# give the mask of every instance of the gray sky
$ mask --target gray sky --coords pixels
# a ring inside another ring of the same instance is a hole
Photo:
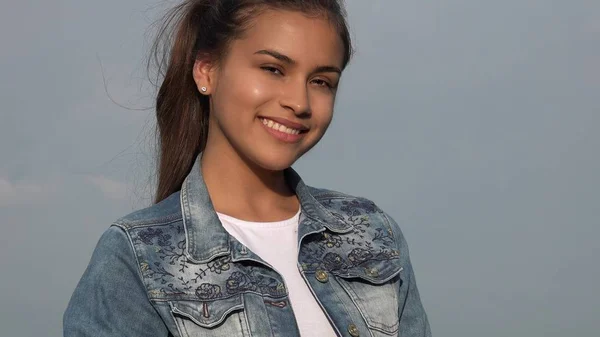
[[[408,240],[422,298],[435,336],[555,336],[596,334],[600,303],[598,262],[600,227],[600,156],[600,107],[600,1],[517,0],[491,1],[462,0],[446,1],[349,0],[347,9],[358,52],[343,77],[334,122],[322,142],[294,166],[308,184],[371,198],[396,219]],[[108,93],[116,102],[138,109],[152,105],[152,92],[144,76],[148,26],[157,13],[156,1],[31,1],[5,1],[0,4],[0,116],[0,224],[4,233],[0,236],[0,331],[6,336],[60,336],[63,311],[101,233],[117,218],[149,203],[153,121],[153,110],[125,110],[111,101],[105,91],[101,73],[104,69]]]

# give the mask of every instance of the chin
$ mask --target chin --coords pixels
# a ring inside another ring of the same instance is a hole
[[[280,171],[289,168],[300,157],[295,154],[289,153],[283,153],[271,152],[269,153],[260,153],[256,154],[252,160],[255,164],[263,169],[271,171]]]

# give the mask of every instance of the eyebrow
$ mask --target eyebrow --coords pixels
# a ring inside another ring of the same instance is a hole
[[[256,52],[254,54],[268,55],[276,59],[288,64],[293,65],[297,64],[297,62],[288,56],[280,53],[276,51],[267,49],[263,49]],[[315,68],[314,72],[318,73],[325,72],[333,72],[341,74],[341,69],[337,67],[333,66],[319,66]]]

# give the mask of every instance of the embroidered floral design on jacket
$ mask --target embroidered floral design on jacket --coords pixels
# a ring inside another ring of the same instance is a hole
[[[281,297],[287,294],[283,282],[277,279],[275,271],[269,271],[259,267],[232,263],[230,254],[217,257],[206,263],[196,264],[189,261],[185,254],[185,233],[182,229],[182,223],[173,223],[166,225],[160,225],[144,228],[130,230],[134,245],[143,259],[140,263],[140,268],[142,275],[152,294],[165,296],[170,295],[186,295],[195,297],[202,300],[212,300],[229,296],[248,291],[256,292],[275,297]]]
[[[362,214],[371,214],[377,212],[377,206],[371,201],[366,199],[356,198],[350,201],[345,200],[341,201],[341,205],[340,210],[347,213],[349,215],[354,216],[358,216]]]
[[[348,260],[354,265],[359,265],[359,264],[368,260],[372,258],[373,254],[370,250],[365,249],[361,248],[354,248],[348,255]]]
[[[257,273],[255,268],[249,268],[248,273],[236,272],[232,273],[226,282],[227,292],[231,294],[248,290],[255,291],[259,291],[264,294],[268,294],[274,296],[278,296],[285,295],[285,288],[283,284],[273,277],[267,277]]]
[[[383,221],[372,222],[371,217],[378,216],[380,212],[372,201],[358,198],[349,200],[346,198],[334,198],[319,200],[329,208],[330,212],[337,218],[351,226],[351,231],[347,233],[336,233],[327,231],[315,236],[306,238],[300,250],[300,261],[304,271],[313,272],[319,269],[327,270],[335,273],[344,274],[348,273],[351,269],[379,261],[387,261],[399,258],[399,252],[396,248],[391,229],[387,228]]]
[[[151,295],[160,297],[179,296],[190,299],[211,300],[228,297],[245,292],[253,292],[274,297],[286,296],[287,292],[281,278],[274,270],[256,263],[248,264],[232,262],[231,255],[222,255],[204,263],[193,263],[186,257],[186,241],[183,222],[179,220],[166,224],[159,224],[129,229],[130,235],[140,261],[140,269],[145,283]],[[326,230],[317,234],[305,237],[300,248],[299,261],[304,272],[313,272],[319,269],[329,271],[337,275],[359,276],[385,262],[398,259],[399,253],[391,231],[380,210],[370,200],[335,196],[329,196],[320,201],[331,214],[349,226],[348,230],[342,233]]]
[[[221,297],[221,289],[219,285],[206,283],[202,283],[196,290],[196,296],[201,299],[206,300],[213,299]]]
[[[233,272],[226,282],[226,287],[228,292],[233,293],[241,291],[250,290],[256,290],[255,282],[251,279],[249,275],[239,272]]]
[[[170,238],[171,240],[171,235],[163,234],[163,231],[160,229],[149,228],[144,230],[140,231],[138,237],[141,241],[147,245],[153,245],[153,238],[158,238],[157,243],[160,246],[167,246],[171,245]]]

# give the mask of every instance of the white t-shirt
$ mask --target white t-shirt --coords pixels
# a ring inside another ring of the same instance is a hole
[[[272,266],[283,278],[288,289],[289,297],[299,328],[301,336],[335,337],[336,335],[331,325],[303,279],[297,267],[298,245],[297,241],[300,209],[297,214],[292,218],[276,222],[252,222],[242,220],[216,212],[226,231]]]

